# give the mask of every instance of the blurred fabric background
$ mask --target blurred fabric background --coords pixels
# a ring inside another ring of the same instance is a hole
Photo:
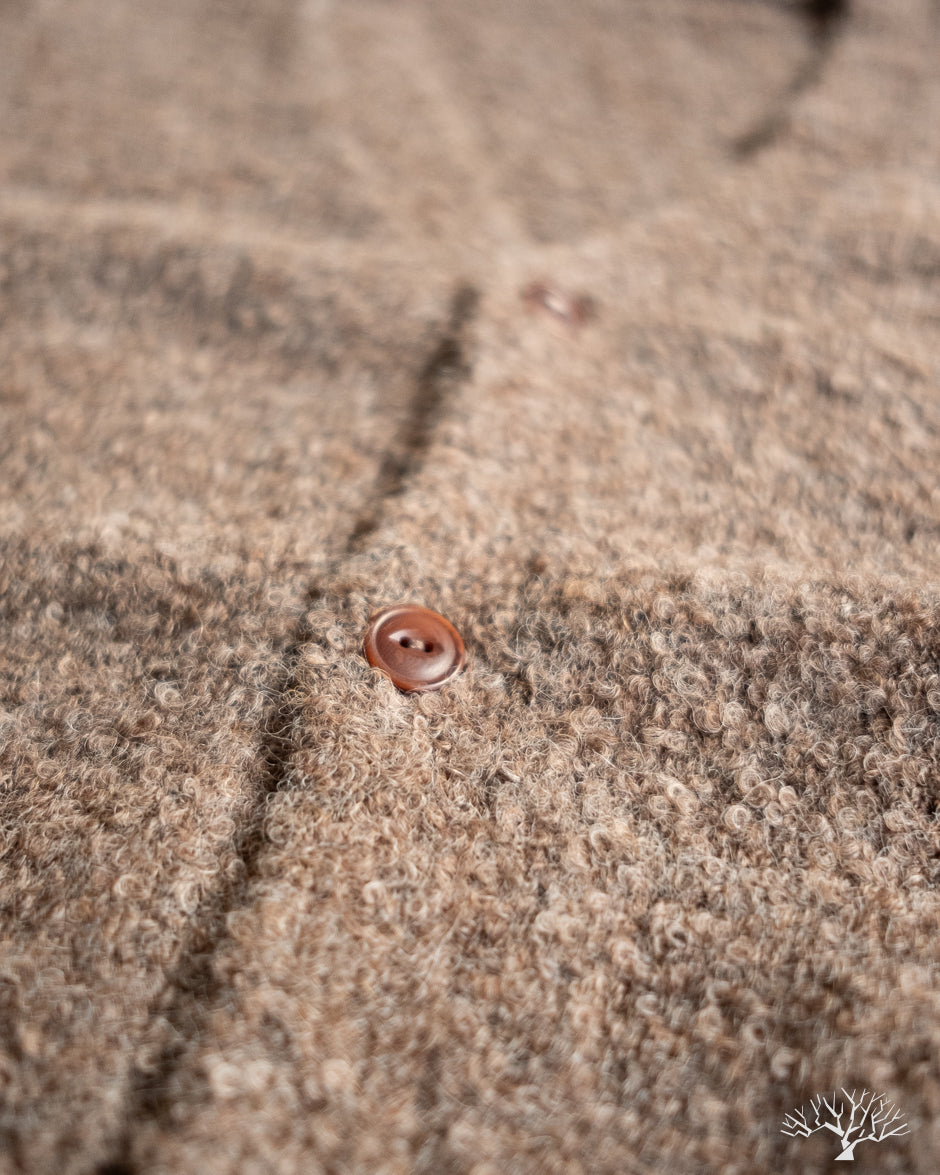
[[[940,7],[932,0],[700,0],[436,3],[415,0],[0,1],[0,1172],[117,1175],[159,1172],[592,1173],[830,1171],[838,1139],[782,1135],[783,1115],[839,1086],[883,1090],[906,1115],[907,1135],[858,1145],[858,1170],[929,1175],[940,1161],[940,476]],[[399,599],[441,610],[465,637],[468,669],[439,695],[403,695],[361,655],[367,617]]]

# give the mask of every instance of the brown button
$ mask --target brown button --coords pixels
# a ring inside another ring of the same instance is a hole
[[[531,307],[540,308],[574,327],[579,327],[595,316],[596,307],[593,299],[587,295],[573,295],[540,281],[534,281],[521,292],[521,296]]]
[[[444,617],[421,605],[398,604],[384,607],[370,618],[364,641],[364,652],[370,664],[386,673],[400,690],[408,692],[425,692],[439,689],[462,670],[465,660],[465,649],[460,635]]]

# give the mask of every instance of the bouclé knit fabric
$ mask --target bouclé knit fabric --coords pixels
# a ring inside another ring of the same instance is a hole
[[[115,3],[14,0],[0,12],[0,1175],[516,1175],[829,1172],[841,1146],[833,1131],[783,1134],[784,1117],[839,1089],[882,1092],[902,1112],[906,1133],[857,1143],[856,1171],[933,1175],[940,1158],[940,16],[932,1],[667,0],[445,4],[419,0]],[[362,653],[369,616],[400,600],[439,610],[464,637],[466,670],[438,693],[402,694]]]

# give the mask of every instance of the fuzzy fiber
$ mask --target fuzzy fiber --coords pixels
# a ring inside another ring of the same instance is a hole
[[[0,17],[0,1175],[754,1175],[832,1171],[835,1136],[781,1134],[783,1116],[833,1087],[883,1090],[904,1112],[907,1134],[858,1146],[855,1171],[935,1175],[940,1158],[940,9],[934,1],[663,0],[428,1],[3,0]],[[439,694],[404,695],[362,656],[369,615],[397,600],[435,607],[464,635],[467,670]]]

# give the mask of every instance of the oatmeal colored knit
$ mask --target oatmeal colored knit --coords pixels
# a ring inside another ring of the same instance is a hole
[[[855,1171],[931,1175],[940,1165],[940,23],[933,0],[807,4],[769,0],[386,2],[6,0],[0,17],[0,1175],[749,1175],[830,1172],[838,1140],[781,1134],[783,1117],[825,1090],[877,1088],[904,1110],[908,1135],[858,1144]],[[438,694],[404,695],[362,655],[368,617],[399,600],[440,611],[466,643],[466,670]]]

